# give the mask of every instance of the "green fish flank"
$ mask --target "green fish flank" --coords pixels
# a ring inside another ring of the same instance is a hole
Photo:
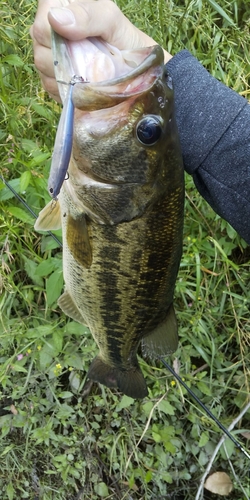
[[[184,190],[183,166],[174,115],[172,83],[165,73],[162,48],[155,46],[126,55],[126,64],[132,67],[123,74],[111,80],[74,85],[73,100],[75,106],[73,150],[68,170],[68,179],[64,181],[57,203],[60,209],[63,234],[63,268],[65,284],[65,292],[59,300],[60,307],[68,316],[89,327],[99,349],[99,353],[92,362],[87,376],[91,379],[109,387],[115,387],[132,398],[144,398],[147,394],[147,387],[137,359],[137,351],[141,342],[143,352],[152,357],[165,356],[175,351],[178,344],[177,324],[173,307],[174,289],[182,251],[182,241]],[[70,45],[56,39],[54,46],[59,48],[55,56],[61,73],[63,62],[69,58]],[[50,229],[53,224],[53,210],[50,203],[36,223],[36,229]],[[137,65],[127,62],[136,59]]]

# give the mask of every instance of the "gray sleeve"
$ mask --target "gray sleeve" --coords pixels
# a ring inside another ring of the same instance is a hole
[[[203,67],[188,51],[184,50],[172,58],[166,65],[168,72],[173,79],[175,95],[176,118],[179,131],[185,169],[188,173],[192,175],[197,188],[201,194],[218,214],[229,222],[250,245],[250,107],[245,99],[212,77]]]

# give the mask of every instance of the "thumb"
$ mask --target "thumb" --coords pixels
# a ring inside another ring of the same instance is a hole
[[[109,0],[83,0],[70,3],[67,7],[55,8],[51,8],[48,15],[48,19],[52,28],[60,35],[70,40],[75,41],[90,37],[100,37],[105,41],[115,46],[120,49],[128,49],[151,45],[156,43],[152,39],[145,34],[141,32],[134,26],[130,22],[122,13],[113,1]]]

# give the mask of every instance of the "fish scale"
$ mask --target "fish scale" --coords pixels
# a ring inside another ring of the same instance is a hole
[[[166,318],[166,313],[172,302],[173,292],[181,251],[180,246],[179,235],[182,228],[182,223],[178,218],[178,212],[176,206],[178,202],[181,210],[183,194],[182,189],[178,188],[169,205],[168,196],[151,210],[149,216],[115,226],[106,226],[91,223],[93,258],[91,267],[87,269],[78,264],[71,253],[66,249],[67,254],[64,260],[67,264],[64,274],[68,292],[72,296],[77,307],[84,312],[85,319],[100,350],[102,359],[104,363],[113,367],[119,367],[125,371],[130,369],[130,361],[131,353],[136,353],[140,341],[160,323]],[[168,226],[164,229],[161,218],[168,220]],[[147,350],[146,338],[143,350]],[[65,219],[65,231],[67,227],[67,219]],[[180,249],[175,253],[175,245]],[[157,217],[160,208],[161,217]],[[170,243],[172,252],[168,252]],[[150,350],[147,354],[155,354]],[[165,350],[161,355],[168,354]]]

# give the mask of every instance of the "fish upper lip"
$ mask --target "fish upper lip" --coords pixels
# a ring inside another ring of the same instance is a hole
[[[83,111],[91,111],[114,107],[117,104],[138,96],[142,97],[145,92],[148,93],[155,84],[157,78],[162,77],[163,69],[163,52],[160,46],[154,46],[149,54],[138,66],[127,73],[112,79],[99,82],[90,82],[78,83],[74,84],[73,97],[74,106]]]
[[[84,82],[84,84],[90,86],[94,88],[100,88],[110,86],[114,86],[121,83],[134,79],[153,67],[160,65],[163,61],[163,51],[159,45],[154,45],[156,46],[152,46],[152,51],[138,66],[127,73],[117,77],[109,80],[105,80],[98,82]],[[76,85],[82,85],[80,84],[76,83]]]
[[[113,78],[100,81],[86,81],[83,83],[75,83],[74,93],[90,91],[99,92],[113,93],[114,87],[128,83],[133,81],[151,69],[163,66],[164,60],[163,49],[158,45],[142,48],[132,51],[123,51],[120,55],[127,53],[124,57],[124,65],[128,67],[132,62],[138,65],[129,71],[124,73],[120,76]],[[74,75],[81,77],[79,67],[74,63],[74,59],[70,51],[70,47],[72,43],[76,44],[78,42],[70,42],[59,35],[52,30],[52,46],[54,59],[55,73],[62,101],[64,102],[67,92],[67,85],[71,82]],[[136,55],[133,59],[133,51]],[[95,40],[102,45],[98,39]],[[143,60],[140,62],[140,57]],[[125,89],[122,89],[120,93]]]

